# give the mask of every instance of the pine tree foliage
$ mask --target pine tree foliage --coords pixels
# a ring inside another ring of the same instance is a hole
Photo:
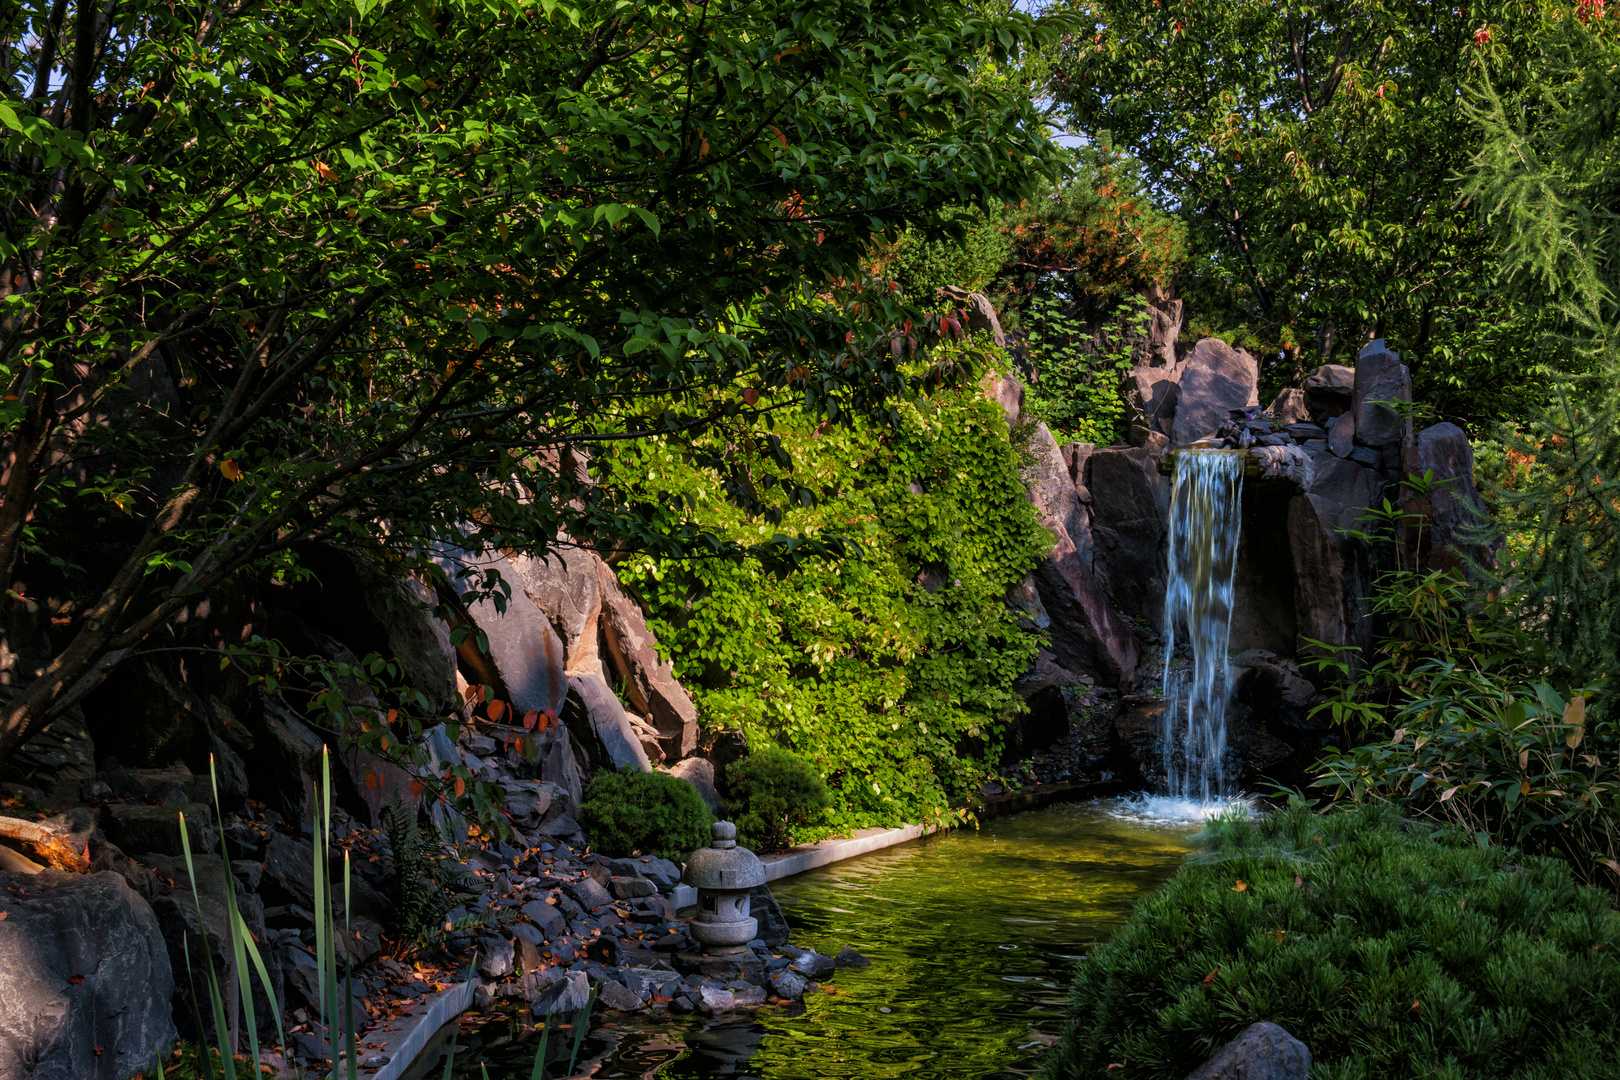
[[[1589,362],[1591,374],[1569,374],[1522,430],[1506,434],[1509,449],[1534,460],[1528,485],[1501,493],[1506,513],[1528,528],[1529,557],[1503,570],[1524,590],[1529,615],[1543,623],[1552,659],[1581,679],[1595,679],[1616,670],[1620,659],[1620,380],[1620,266],[1615,229],[1620,208],[1620,31],[1593,0],[1548,7],[1529,62],[1531,90],[1509,100],[1485,82],[1471,106],[1485,137],[1464,190],[1494,229],[1524,300],[1556,315],[1557,332],[1575,355]]]

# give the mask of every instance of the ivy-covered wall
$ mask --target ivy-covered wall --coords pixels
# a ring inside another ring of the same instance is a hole
[[[1025,708],[1012,686],[1032,659],[1039,642],[1017,627],[1002,598],[1048,550],[1051,541],[1025,497],[1019,457],[999,408],[970,386],[902,404],[897,425],[883,432],[815,424],[803,412],[778,413],[773,431],[793,461],[792,481],[817,495],[809,507],[771,487],[763,498],[782,515],[778,523],[746,514],[723,494],[723,479],[668,443],[619,448],[611,466],[616,481],[645,487],[687,516],[737,539],[834,532],[860,544],[862,557],[818,562],[776,577],[754,562],[636,556],[617,564],[621,581],[642,599],[652,625],[699,706],[705,726],[742,729],[752,747],[784,745],[815,764],[834,794],[834,806],[816,829],[799,831],[800,840],[854,827],[940,820],[976,789],[994,761],[1003,724]],[[774,468],[764,444],[755,463],[761,472]]]

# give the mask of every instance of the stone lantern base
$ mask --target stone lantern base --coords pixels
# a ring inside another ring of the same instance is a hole
[[[728,980],[740,978],[758,984],[763,983],[765,976],[763,963],[755,952],[745,949],[738,955],[718,955],[694,951],[680,952],[674,957],[674,967],[684,974],[694,974],[707,978]]]

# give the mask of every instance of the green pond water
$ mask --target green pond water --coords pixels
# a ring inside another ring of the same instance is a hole
[[[801,1008],[767,1008],[720,1018],[670,1016],[659,1020],[601,1018],[585,1038],[577,1074],[601,1077],[697,1078],[970,1080],[1028,1075],[1060,1030],[1068,983],[1090,949],[1126,919],[1134,902],[1173,875],[1198,825],[1194,820],[1158,818],[1156,803],[1116,799],[1059,806],[1000,819],[862,857],[771,885],[793,928],[793,943],[832,954],[849,944],[872,960],[870,968],[841,970],[828,982],[837,992],[809,995]],[[512,1040],[510,1025],[496,1021],[462,1043],[456,1073],[464,1077],[517,1078],[528,1080],[534,1057],[533,1039]],[[566,1073],[566,1037],[552,1039],[553,1079]]]

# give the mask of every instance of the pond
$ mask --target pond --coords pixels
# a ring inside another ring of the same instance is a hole
[[[1183,807],[1128,797],[1071,804],[1018,814],[872,854],[773,884],[772,889],[793,926],[793,943],[832,954],[848,944],[872,960],[869,968],[840,970],[828,983],[834,992],[809,995],[801,1008],[769,1008],[717,1018],[689,1016],[602,1022],[592,1028],[581,1051],[580,1073],[598,1077],[698,1078],[975,1080],[1028,1075],[1061,1029],[1068,984],[1090,948],[1126,919],[1134,902],[1172,876],[1199,825]],[[483,1029],[458,1075],[481,1078],[480,1063],[492,1080],[530,1077],[535,1044],[501,1038],[499,1022]]]

